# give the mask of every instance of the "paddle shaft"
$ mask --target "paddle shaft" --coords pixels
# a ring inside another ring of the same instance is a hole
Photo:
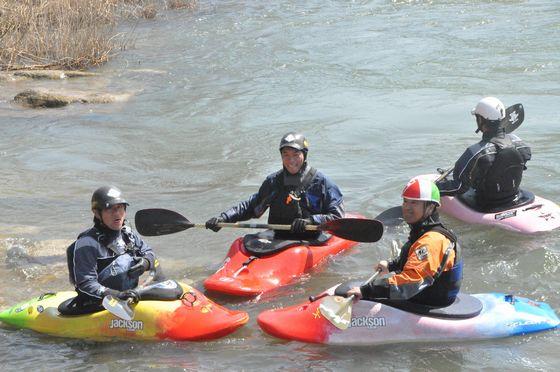
[[[373,281],[381,272],[381,271],[379,268],[369,279],[365,281],[362,285],[367,285]],[[348,298],[347,302],[349,303],[353,302],[352,301],[356,296],[356,294],[354,294],[349,297]]]
[[[291,230],[291,225],[277,224],[248,223],[229,223],[223,222],[217,224],[218,227],[235,228],[249,228],[262,229],[283,230],[287,230],[285,231]],[[315,231],[322,230],[320,225],[306,225],[305,228],[306,231]],[[194,224],[194,227],[201,228],[205,228],[205,224]]]
[[[356,294],[354,294],[350,296],[344,301],[343,301],[342,305],[338,311],[336,312],[338,313],[342,313],[347,310],[346,309],[346,308],[351,306],[353,300],[356,296]],[[362,286],[367,285],[373,281],[381,272],[379,268],[371,277],[362,284]]]
[[[436,183],[446,178],[454,169],[454,167],[450,167],[445,171],[441,173],[441,175],[433,182],[437,182]]]
[[[314,302],[329,295],[328,292],[325,292],[317,296],[309,296],[309,302]],[[381,270],[377,270],[369,279],[365,281],[362,285],[366,285],[373,281],[376,277],[380,274]],[[355,296],[356,295],[352,295],[348,298],[351,299],[350,302]]]

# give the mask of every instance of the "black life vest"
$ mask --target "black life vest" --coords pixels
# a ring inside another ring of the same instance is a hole
[[[284,172],[280,172],[274,182],[275,188],[273,197],[270,203],[268,222],[270,224],[282,224],[291,225],[295,218],[308,218],[312,215],[307,208],[308,203],[304,203],[305,192],[310,185],[317,172],[315,168],[311,167],[307,167],[298,185],[286,185]],[[275,231],[275,237],[279,239],[313,239],[318,236],[318,232],[307,232],[300,234],[294,234],[284,231]]]
[[[522,155],[516,148],[509,137],[500,138],[496,137],[490,140],[496,147],[497,153],[494,161],[483,179],[479,184],[477,188],[477,204],[489,206],[493,205],[506,205],[511,203],[515,203],[519,196],[519,187],[521,183],[525,163]]]

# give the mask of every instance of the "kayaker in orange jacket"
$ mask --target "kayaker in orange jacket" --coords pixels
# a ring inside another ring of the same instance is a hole
[[[398,257],[392,261],[381,260],[376,267],[384,276],[371,283],[350,289],[347,295],[355,295],[359,298],[374,300],[404,300],[425,305],[440,307],[452,304],[459,291],[462,278],[462,261],[460,255],[459,245],[454,234],[443,226],[439,220],[437,209],[440,205],[440,197],[438,189],[434,183],[427,179],[414,178],[408,183],[402,193],[403,200],[402,209],[404,219],[409,225],[411,229],[408,240],[403,246]]]

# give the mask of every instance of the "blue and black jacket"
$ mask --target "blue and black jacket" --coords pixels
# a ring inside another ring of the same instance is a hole
[[[243,221],[262,216],[265,211],[270,208],[268,219],[269,224],[291,224],[295,218],[308,218],[315,224],[321,224],[336,219],[344,217],[343,195],[337,185],[320,172],[305,164],[297,175],[292,175],[284,169],[278,171],[268,176],[262,184],[258,192],[254,194],[247,200],[221,213],[221,217],[227,222]]]
[[[75,242],[70,245],[67,250],[67,257],[70,282],[74,285],[79,297],[83,302],[92,301],[99,301],[103,296],[106,288],[122,291],[135,288],[138,284],[138,277],[131,277],[127,271],[136,263],[135,258],[142,257],[148,260],[150,268],[154,268],[156,258],[150,246],[143,241],[137,233],[131,230],[128,226],[124,226],[120,231],[114,231],[103,226],[95,218],[95,226],[81,233]]]

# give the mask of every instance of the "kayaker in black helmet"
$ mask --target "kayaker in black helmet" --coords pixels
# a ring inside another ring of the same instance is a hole
[[[441,195],[448,196],[463,194],[472,187],[475,191],[475,198],[476,206],[480,207],[481,211],[499,208],[505,209],[516,204],[520,201],[520,192],[519,188],[522,178],[522,174],[526,167],[526,162],[531,159],[531,149],[517,136],[513,134],[506,134],[503,125],[506,113],[505,107],[499,99],[492,97],[485,97],[471,110],[471,114],[475,116],[478,128],[476,132],[482,131],[483,135],[481,141],[469,147],[455,164],[452,180],[443,180],[437,183]]]
[[[280,141],[279,150],[281,154],[283,168],[267,177],[256,194],[252,195],[249,199],[206,221],[206,227],[216,232],[221,229],[216,225],[221,222],[235,222],[258,218],[269,208],[268,224],[291,224],[291,233],[276,232],[275,237],[282,239],[312,239],[317,236],[317,232],[306,232],[305,227],[311,224],[321,224],[328,221],[344,217],[343,196],[337,185],[319,171],[308,165],[308,142],[302,134],[291,132],[284,135]]]
[[[402,209],[403,218],[409,225],[411,229],[408,240],[401,249],[398,257],[390,262],[383,260],[377,264],[376,269],[384,276],[368,284],[350,289],[347,294],[370,300],[407,301],[417,304],[439,307],[447,306],[453,303],[459,291],[462,279],[462,269],[463,265],[456,236],[441,224],[437,210],[440,205],[440,197],[438,189],[434,183],[428,179],[414,178],[405,187],[402,193],[403,200]]]
[[[163,276],[159,270],[159,264],[153,251],[130,227],[125,225],[126,209],[129,204],[124,198],[120,190],[113,186],[106,186],[98,188],[93,194],[91,201],[91,209],[94,215],[94,226],[80,234],[75,242],[67,248],[67,258],[70,282],[74,285],[78,296],[62,303],[58,308],[62,315],[74,315],[90,313],[102,310],[101,301],[104,296],[110,295],[122,299],[132,298],[137,301],[137,296],[133,289],[138,286],[139,278],[146,270],[156,269],[156,280],[162,280]]]

